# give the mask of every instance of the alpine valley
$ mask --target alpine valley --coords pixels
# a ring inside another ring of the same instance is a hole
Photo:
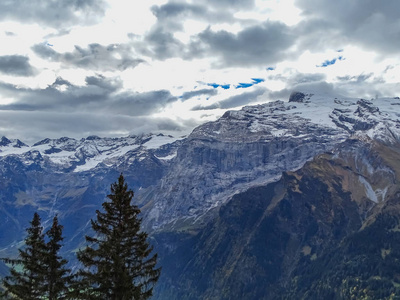
[[[153,299],[400,299],[400,101],[399,97],[368,100],[307,92],[292,92],[289,101],[277,101],[226,112],[219,120],[198,126],[189,136],[177,138],[160,134],[149,134],[119,138],[102,138],[94,136],[79,140],[68,138],[46,139],[30,146],[20,141],[2,137],[0,144],[0,257],[14,257],[25,238],[25,229],[34,212],[39,212],[45,227],[50,226],[53,215],[58,214],[65,236],[63,251],[73,267],[75,263],[74,252],[84,244],[84,235],[90,230],[90,222],[109,192],[109,188],[121,172],[135,193],[135,200],[142,210],[143,224],[159,257],[162,272]],[[0,274],[5,275],[8,267],[1,265]]]

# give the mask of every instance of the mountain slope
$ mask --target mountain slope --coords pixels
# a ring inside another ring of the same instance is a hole
[[[350,294],[338,291],[340,286],[332,274],[353,280],[343,285],[343,289],[365,288],[365,281],[356,281],[346,264],[359,261],[355,254],[342,262],[343,257],[347,257],[350,252],[363,256],[364,275],[375,279],[374,285],[368,285],[370,295],[380,295],[382,287],[390,287],[385,297],[397,290],[397,283],[391,281],[390,275],[397,274],[395,268],[388,268],[396,261],[397,251],[392,250],[400,237],[396,230],[398,225],[400,185],[397,176],[400,153],[396,146],[356,140],[348,140],[337,147],[333,153],[320,155],[296,172],[286,172],[278,182],[250,189],[236,195],[220,209],[218,217],[195,236],[181,236],[187,241],[174,246],[188,248],[174,250],[173,233],[155,236],[161,240],[158,244],[169,245],[160,254],[166,265],[161,283],[158,287],[158,299],[350,299]],[[178,266],[168,263],[170,261],[181,261]],[[174,256],[185,252],[191,254],[181,257]],[[375,262],[367,260],[369,256],[375,256]],[[383,267],[370,270],[375,264]],[[358,253],[351,249],[359,246]],[[380,233],[379,238],[372,234]],[[383,196],[381,190],[387,191]]]

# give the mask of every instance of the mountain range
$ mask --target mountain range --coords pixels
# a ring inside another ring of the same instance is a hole
[[[135,200],[142,210],[144,229],[150,233],[151,242],[158,253],[163,271],[155,292],[155,299],[353,299],[395,299],[400,287],[399,243],[400,113],[400,98],[359,99],[312,92],[293,92],[288,101],[276,101],[226,112],[219,120],[198,126],[189,136],[177,138],[160,134],[148,134],[118,138],[102,138],[94,136],[79,140],[70,138],[46,139],[32,145],[4,137],[0,141],[0,216],[3,221],[0,225],[0,257],[13,256],[22,244],[27,224],[36,210],[40,213],[46,228],[56,212],[64,227],[65,242],[64,251],[74,265],[73,253],[84,244],[84,235],[90,228],[90,221],[108,193],[110,185],[122,172],[135,194]]]

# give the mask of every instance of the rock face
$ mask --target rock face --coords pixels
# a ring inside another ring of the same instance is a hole
[[[394,262],[400,253],[393,245],[400,245],[400,233],[395,230],[400,223],[398,217],[400,200],[399,167],[400,152],[397,147],[354,140],[349,140],[339,145],[333,153],[320,155],[295,172],[285,172],[278,182],[250,189],[236,195],[226,204],[222,206],[217,217],[195,236],[182,235],[178,239],[176,233],[154,235],[158,245],[169,245],[159,251],[164,266],[162,278],[155,299],[350,299],[352,295],[361,298],[364,293],[375,299],[383,299],[394,291],[398,291],[398,279],[391,281],[400,275],[400,268],[392,269],[388,262]],[[360,273],[347,267],[351,263],[360,267]],[[366,280],[379,275],[380,279],[371,284]],[[380,232],[381,236],[369,236],[373,232]],[[361,285],[367,290],[359,294]],[[342,263],[343,257],[353,257]],[[361,258],[365,267],[358,265]],[[360,278],[355,274],[364,274]],[[386,235],[387,230],[393,231]],[[367,245],[372,242],[373,247]]]
[[[228,111],[219,120],[202,125],[195,129],[178,150],[177,156],[157,187],[157,194],[151,189],[155,203],[146,216],[146,222],[154,229],[161,229],[166,226],[177,228],[183,224],[202,221],[201,217],[228,201],[236,193],[244,191],[250,187],[277,180],[283,171],[298,169],[316,155],[332,149],[346,139],[355,136],[377,140],[390,144],[397,143],[400,139],[400,127],[398,107],[399,99],[381,99],[370,101],[359,99],[351,99],[300,93],[293,93],[290,102],[277,101],[261,105],[245,107],[239,111]]]

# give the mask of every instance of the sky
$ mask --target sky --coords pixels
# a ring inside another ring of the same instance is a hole
[[[371,98],[400,95],[400,17],[400,0],[350,0],[163,0],[130,1],[122,0],[1,0],[0,6],[0,136],[19,139],[31,144],[45,138],[73,137],[82,138],[92,135],[104,137],[133,135],[154,132],[183,136],[202,123],[215,120],[227,110],[239,109],[243,106],[278,100],[287,100],[292,91],[313,91],[355,97]]]

